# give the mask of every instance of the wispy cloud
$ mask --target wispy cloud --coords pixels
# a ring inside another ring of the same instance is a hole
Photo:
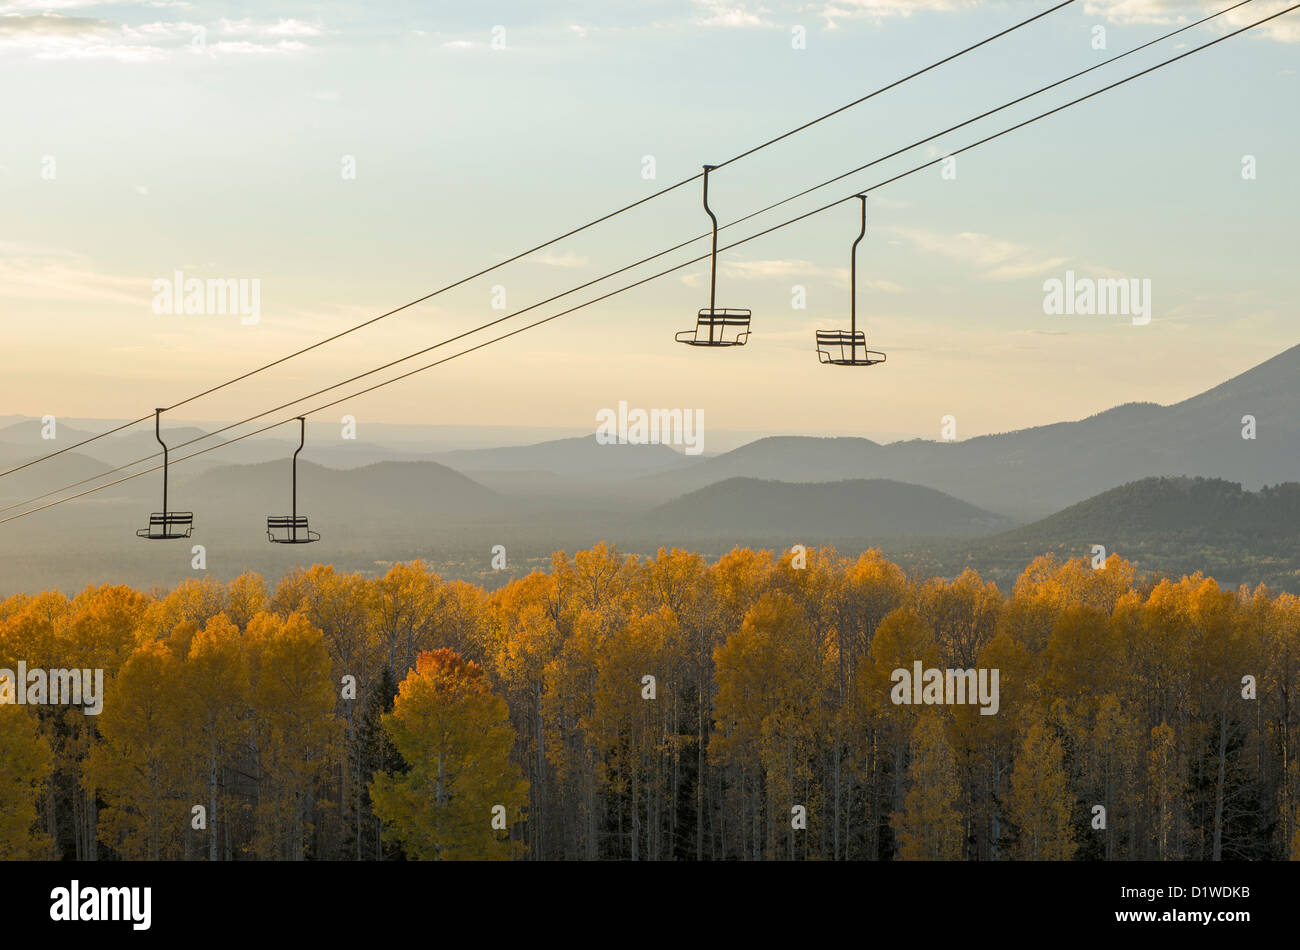
[[[319,36],[323,32],[319,26],[291,19],[260,23],[249,20],[221,20],[214,29],[189,21],[160,21],[128,25],[92,17],[64,15],[54,12],[49,4],[42,4],[46,12],[34,14],[8,12],[0,16],[0,50],[45,60],[75,60],[104,59],[122,62],[151,62],[169,59],[178,53],[202,52],[210,56],[229,54],[287,54],[299,52],[307,48],[302,38]],[[230,38],[208,43],[209,32]]]
[[[766,16],[769,12],[766,8],[740,0],[693,0],[697,11],[693,21],[696,25],[714,27],[769,27],[777,25]]]
[[[770,259],[766,260],[724,260],[720,262],[721,276],[727,280],[748,281],[781,280],[804,280],[821,279],[845,286],[849,283],[849,270],[845,267],[826,267],[809,261],[797,259]],[[859,286],[865,288],[888,293],[896,293],[904,290],[901,286],[888,280],[859,278]],[[681,281],[688,286],[695,287],[703,285],[707,279],[707,272],[697,272],[681,276]]]
[[[550,266],[570,269],[584,267],[588,262],[588,258],[573,252],[558,253],[548,250],[532,258],[538,263]]]
[[[143,278],[126,278],[105,273],[87,258],[72,253],[47,251],[14,244],[0,244],[0,299],[11,299],[97,303],[122,303],[149,307],[151,280]]]
[[[124,62],[143,62],[165,58],[166,52],[156,46],[152,38],[139,31],[130,31],[118,25],[96,18],[64,15],[49,12],[35,15],[9,14],[0,17],[0,50],[25,54],[37,59],[109,59]]]
[[[273,23],[258,23],[247,18],[237,20],[222,19],[219,23],[220,32],[228,35],[270,37],[313,37],[322,36],[323,29],[318,25],[295,19],[280,19]]]
[[[838,21],[850,19],[881,19],[911,15],[920,12],[946,12],[970,9],[978,5],[979,0],[831,0],[822,6],[819,14],[829,28],[835,28]]]
[[[942,255],[967,265],[981,272],[981,276],[990,280],[1012,280],[1032,276],[1056,269],[1066,263],[1067,257],[1050,255],[1030,246],[974,232],[942,234],[917,229],[894,229],[894,232],[905,238],[922,251]]]
[[[1197,19],[1224,6],[1217,0],[1087,0],[1084,6],[1084,14],[1099,16],[1111,22],[1123,24],[1178,24]],[[1238,29],[1292,5],[1291,0],[1256,0],[1250,4],[1222,15],[1214,23],[1214,27],[1223,32]],[[1260,26],[1252,32],[1283,42],[1300,42],[1300,22],[1293,13]]]

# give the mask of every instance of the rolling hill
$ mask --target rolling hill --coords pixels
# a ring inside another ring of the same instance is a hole
[[[378,531],[409,528],[426,519],[454,517],[465,518],[500,514],[502,508],[501,497],[460,473],[434,462],[382,462],[351,469],[328,468],[298,460],[298,507],[301,512],[332,520],[350,532]],[[291,500],[291,465],[288,459],[254,465],[222,467],[172,482],[172,496],[178,505],[216,512],[222,520],[243,516],[264,519],[267,514],[288,513]]]
[[[1211,477],[1240,482],[1249,487],[1300,479],[1300,345],[1204,393],[1167,407],[1145,402],[1125,404],[1084,419],[948,443],[914,440],[883,445],[861,438],[774,437],[762,439],[693,466],[649,479],[665,499],[734,477],[804,482],[883,477],[933,488],[983,508],[1023,520],[1039,518],[1114,487],[1151,476],[1180,475]],[[1255,416],[1258,438],[1242,439],[1243,416]]]
[[[842,481],[818,484],[805,484],[734,477],[690,493],[654,510],[644,519],[645,528],[686,537],[718,537],[778,539],[935,537],[964,537],[999,532],[1013,524],[1006,518],[980,509],[932,489],[884,479]]]
[[[690,467],[696,460],[662,444],[599,444],[592,435],[521,446],[465,450],[435,455],[437,460],[457,470],[471,474],[482,472],[544,472],[585,482],[607,478],[641,476]]]
[[[1223,584],[1258,583],[1300,592],[1300,484],[1292,482],[1250,491],[1240,484],[1219,479],[1154,476],[1111,489],[1048,517],[980,541],[977,547],[950,545],[933,553],[947,571],[969,562],[1001,583],[1011,581],[1032,557],[1051,552],[1065,558],[1089,557],[1095,544],[1136,564],[1141,571],[1180,575],[1202,571]]]

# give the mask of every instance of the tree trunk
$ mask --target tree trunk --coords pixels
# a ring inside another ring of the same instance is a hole
[[[1212,861],[1221,861],[1222,848],[1223,820],[1225,788],[1227,732],[1227,713],[1225,708],[1220,715],[1220,726],[1217,762],[1217,773],[1215,785],[1215,803],[1212,842]]]

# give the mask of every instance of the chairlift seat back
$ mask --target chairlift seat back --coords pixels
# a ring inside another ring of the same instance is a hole
[[[320,534],[309,529],[307,516],[302,516],[280,515],[282,516],[267,516],[267,532],[268,540],[274,543],[308,543],[320,540]]]
[[[834,330],[816,330],[816,339],[819,361],[825,364],[866,366],[884,362],[887,354],[866,349],[864,331]]]
[[[187,538],[191,536],[193,528],[193,512],[185,512],[169,511],[151,513],[148,527],[139,529],[136,533],[138,537],[154,540]]]
[[[700,346],[742,346],[747,342],[752,312],[747,309],[715,309],[703,308],[698,313],[695,329],[678,332],[675,336],[676,341],[689,345]]]

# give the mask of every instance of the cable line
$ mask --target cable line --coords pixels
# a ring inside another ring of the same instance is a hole
[[[310,415],[366,394],[587,307],[704,260],[711,256],[706,254],[674,266],[464,350],[319,406],[299,415]],[[954,150],[948,156],[966,152],[1193,55],[1300,8],[1300,4],[1293,4],[1259,20],[1051,109]],[[737,247],[910,176],[942,162],[947,156],[939,156],[879,182],[866,189],[836,200],[732,243],[720,249],[724,251]],[[162,466],[151,468],[0,520],[3,524],[159,470]],[[294,416],[192,453],[176,461],[183,461],[273,429],[299,417]]]
[[[697,173],[611,212],[589,221],[564,233],[393,309],[165,407],[164,411],[173,410],[224,389],[426,301],[445,293],[669,193],[702,177],[702,173]],[[792,136],[1024,27],[1076,1],[1064,0],[1051,7],[924,67],[799,126],[765,141],[715,166],[722,168]],[[1,478],[124,430],[147,420],[152,414],[125,423],[81,441],[0,472]]]
[[[1231,11],[1252,1],[1242,0],[1230,6],[1042,87],[877,158],[848,172],[836,176],[726,224],[714,231],[694,237],[518,310],[334,384],[179,444],[175,448],[183,448],[214,437],[331,390],[374,374],[486,329],[658,259],[690,245],[719,231],[728,229],[852,175],[860,172],[1070,81]],[[153,453],[27,500],[0,507],[0,514],[120,472],[154,458],[159,453]],[[696,335],[703,324],[711,333],[714,326],[703,316],[704,323],[697,322]],[[747,312],[738,310],[737,315],[742,318]]]
[[[182,448],[213,437],[236,428],[240,426],[306,400],[325,393],[339,387],[358,380],[416,357],[445,345],[489,328],[504,321],[515,317],[549,303],[553,302],[578,291],[594,285],[619,274],[635,268],[672,252],[687,246],[703,237],[707,237],[708,233],[695,238],[690,239],[675,246],[642,259],[632,264],[628,265],[589,281],[533,304],[528,307],[522,309],[495,319],[479,326],[463,332],[431,345],[379,366],[367,371],[348,378],[337,383],[301,397],[295,399],[265,411],[200,436],[183,443],[178,444],[175,448]],[[155,457],[157,453],[152,454],[116,467],[107,471],[72,484],[52,491],[36,497],[25,502],[15,503],[0,509],[0,513],[10,510],[53,495],[108,476],[124,470],[133,466],[147,461],[151,458]],[[1181,32],[1206,20],[1211,19],[1244,4],[1251,0],[1242,0],[1242,1],[1192,24],[1173,31],[1165,35],[1126,52],[1115,56],[1108,60],[1075,74],[1067,79],[1058,81],[1041,88],[1038,92],[1044,91],[1062,83],[1099,67],[1115,60],[1121,58],[1148,46],[1163,39]],[[957,125],[951,127],[945,131],[918,141],[910,145],[881,157],[855,170],[855,172],[863,170],[881,162],[911,149],[949,131],[954,130],[1007,107],[1011,105],[1029,98],[1029,96],[1023,96],[995,109],[991,110]],[[728,225],[722,226],[725,228],[741,222],[787,202],[796,197],[802,196],[841,179],[847,175],[840,175],[812,188],[806,190],[790,198],[784,199],[767,208],[743,217]],[[1240,32],[1241,32],[1274,17],[1269,17],[1264,20],[1259,21],[1233,33],[1228,34],[1210,43],[1204,45],[1207,46],[1212,45]],[[673,271],[705,259],[710,255],[703,255],[655,276],[660,276]],[[1099,90],[1089,95],[1094,95],[1098,92],[1105,91],[1120,83],[1116,83]],[[835,205],[829,205],[810,213],[814,214],[833,206]],[[756,237],[770,232],[773,229],[769,229],[751,237]],[[737,246],[741,243],[746,243],[743,241],[728,246],[722,250]],[[1175,57],[1174,59],[1168,60],[1161,64],[1161,66],[1174,61],[1180,57]],[[1051,112],[1040,115],[1031,121],[1036,121],[1036,119],[1051,114]],[[1278,16],[1290,10],[1283,10],[1272,16]],[[1066,103],[1062,108],[1068,107],[1074,103]],[[1139,73],[1128,78],[1134,78],[1144,73]],[[931,164],[934,164],[943,159],[935,159]],[[1190,52],[1194,52],[1205,47],[1204,46]],[[985,139],[975,144],[982,144]],[[801,220],[802,216],[793,220]],[[1073,101],[1075,102],[1082,101],[1082,99]],[[1030,96],[1037,94],[1032,92]],[[1127,79],[1120,82],[1127,82]],[[778,227],[785,226],[780,224]]]

